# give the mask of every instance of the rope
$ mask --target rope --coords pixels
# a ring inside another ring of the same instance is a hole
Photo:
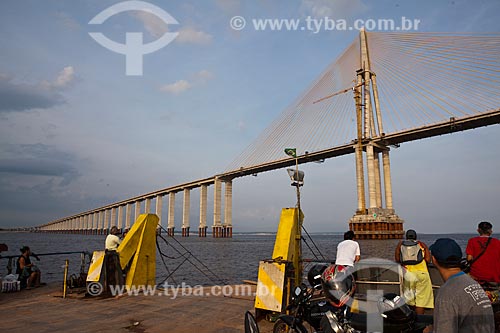
[[[228,282],[224,279],[220,277],[214,272],[183,245],[179,241],[173,237],[171,239],[175,241],[185,252],[183,255],[176,247],[171,244],[160,234],[156,236],[163,239],[167,245],[168,245],[182,257],[185,256],[185,259],[182,264],[187,261],[201,273],[211,281],[215,283],[227,284]],[[208,274],[195,263],[196,261],[200,265],[209,273],[213,276],[211,276]],[[159,226],[165,231],[167,231],[163,226]],[[190,258],[192,257],[195,262],[193,262]]]
[[[302,228],[303,230],[306,234],[321,257],[322,257],[322,259],[326,261],[326,259],[325,257],[319,249],[315,242],[314,242],[312,238],[303,225],[302,224]],[[319,258],[315,253],[309,246],[307,243],[307,241],[303,238],[304,241],[315,257],[315,258],[319,260]]]

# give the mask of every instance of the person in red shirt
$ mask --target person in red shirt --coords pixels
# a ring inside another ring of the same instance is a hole
[[[500,283],[500,242],[497,238],[491,237],[492,233],[492,223],[485,221],[478,223],[478,228],[477,230],[480,236],[469,239],[466,249],[467,257],[468,262],[473,261],[471,267],[470,274],[477,282],[489,282]]]

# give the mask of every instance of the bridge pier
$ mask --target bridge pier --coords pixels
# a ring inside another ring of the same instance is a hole
[[[170,194],[169,192],[169,207],[168,212],[167,231],[167,235],[172,237],[174,236],[175,222],[174,223],[175,215],[175,192],[171,192]]]
[[[201,237],[206,237],[207,226],[206,222],[207,208],[207,185],[201,185],[200,190],[200,204],[199,219],[198,236]]]
[[[360,45],[361,51],[360,68],[357,72],[357,84],[354,91],[356,106],[358,139],[355,146],[358,207],[356,214],[349,220],[349,227],[355,234],[358,239],[399,239],[403,237],[403,225],[404,221],[395,214],[392,201],[392,186],[390,174],[389,148],[382,144],[375,143],[374,138],[384,136],[376,79],[376,75],[371,71],[365,30],[360,30]],[[366,157],[369,209],[366,208],[363,149],[365,151]],[[383,205],[379,153],[382,153],[385,205],[385,209]]]
[[[189,237],[190,221],[190,189],[186,188],[185,188],[183,192],[184,196],[183,197],[183,214],[182,233],[182,237]]]

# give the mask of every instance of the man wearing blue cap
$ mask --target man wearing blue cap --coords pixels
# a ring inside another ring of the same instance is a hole
[[[449,238],[439,238],[430,248],[433,262],[445,282],[440,288],[435,301],[434,316],[434,332],[495,333],[493,312],[490,300],[480,285],[468,275],[461,271],[461,267],[462,251],[458,244],[453,240]]]

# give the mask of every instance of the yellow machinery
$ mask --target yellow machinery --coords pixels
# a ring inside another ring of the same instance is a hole
[[[282,210],[273,252],[272,259],[259,262],[258,281],[255,301],[255,305],[257,316],[263,311],[282,312],[286,307],[288,300],[289,291],[292,286],[300,284],[302,272],[301,253],[301,228],[303,217],[301,212],[299,221],[298,208],[283,208]]]
[[[154,286],[156,273],[156,231],[159,219],[157,215],[153,214],[141,214],[137,219],[119,246],[117,251],[119,254],[122,271],[127,267],[125,284],[128,290],[133,286],[137,288],[145,286]],[[87,277],[87,282],[101,282],[101,271],[104,260],[104,251],[94,251]]]

